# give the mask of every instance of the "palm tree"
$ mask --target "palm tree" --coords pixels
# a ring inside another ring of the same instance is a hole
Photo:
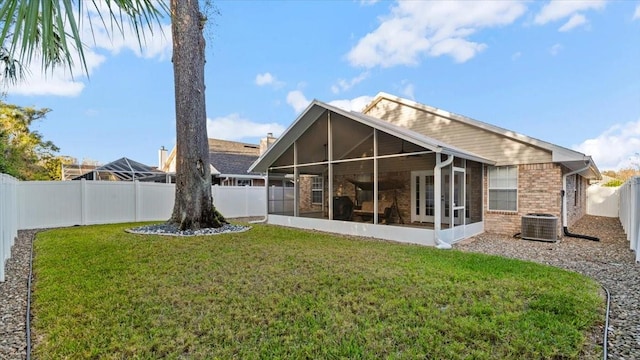
[[[171,0],[168,8],[164,0],[94,0],[90,2],[82,0],[70,1],[48,0],[1,0],[0,5],[0,44],[6,44],[7,53],[12,59],[16,53],[21,63],[29,63],[35,54],[41,55],[44,69],[62,65],[71,69],[73,52],[77,53],[82,62],[82,68],[86,70],[82,41],[76,16],[82,12],[82,7],[93,5],[100,14],[103,22],[111,21],[111,28],[122,32],[122,18],[129,18],[142,45],[142,31],[146,25],[151,29],[154,23],[160,23],[164,14],[169,13],[172,22],[173,56],[177,140],[176,197],[173,212],[169,222],[183,230],[222,226],[226,220],[214,209],[211,192],[211,178],[208,157],[204,76],[204,56],[205,44],[202,32],[206,19],[200,11],[198,0]],[[106,5],[106,11],[102,10],[101,4]]]

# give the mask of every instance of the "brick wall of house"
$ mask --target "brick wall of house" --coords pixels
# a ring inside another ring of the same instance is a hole
[[[393,171],[391,172],[382,172],[378,175],[380,180],[393,181],[401,184],[402,188],[395,190],[379,191],[379,201],[392,202],[395,194],[400,215],[405,222],[410,222],[410,216],[411,196],[410,192],[411,186],[410,171]],[[355,204],[356,202],[356,189],[354,185],[346,179],[358,178],[353,174],[349,175],[335,175],[333,184],[336,196],[349,196]]]
[[[586,214],[586,192],[588,185],[587,180],[581,176],[577,175],[572,175],[567,177],[566,183],[567,209],[567,224],[570,228],[576,221]]]
[[[485,231],[509,235],[513,235],[520,232],[521,222],[521,217],[530,213],[541,213],[550,214],[558,217],[559,235],[561,228],[561,207],[562,171],[560,165],[549,163],[542,164],[527,164],[518,166],[518,204],[516,212],[488,211],[488,186],[487,171],[485,171],[484,180],[485,224]]]
[[[322,204],[316,204],[312,203],[312,186],[313,176],[300,176],[299,183],[299,210],[301,215],[306,212],[317,212],[322,211]],[[326,199],[326,180],[325,183],[325,190],[323,194]]]
[[[483,189],[482,185],[483,181],[483,169],[481,164],[469,161],[467,161],[466,177],[467,177],[466,181],[467,187],[466,189],[468,198],[466,203],[468,216],[471,223],[482,221],[484,208],[482,204]]]

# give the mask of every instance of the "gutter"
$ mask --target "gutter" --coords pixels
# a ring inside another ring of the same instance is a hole
[[[434,237],[436,244],[436,248],[441,249],[452,249],[452,245],[444,241],[439,238],[439,234],[441,230],[441,220],[440,222],[442,208],[440,202],[442,190],[441,185],[442,184],[441,177],[442,168],[449,165],[453,162],[454,156],[452,155],[446,155],[449,157],[443,162],[441,162],[440,157],[441,152],[436,152],[436,165],[434,168],[434,179],[439,182],[434,187],[434,201],[438,201],[435,207],[434,222]]]
[[[566,180],[568,176],[574,175],[589,169],[591,166],[591,160],[586,160],[585,167],[568,173],[562,176],[562,190],[561,194],[562,200],[562,224],[563,228],[564,236],[571,237],[580,238],[593,241],[600,241],[599,238],[586,235],[574,234],[569,232],[568,227],[567,203],[566,188]]]

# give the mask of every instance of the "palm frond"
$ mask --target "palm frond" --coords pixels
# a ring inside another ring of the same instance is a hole
[[[58,65],[66,65],[70,70],[73,63],[73,54],[77,53],[82,63],[81,66],[86,74],[88,70],[83,49],[83,40],[80,33],[79,26],[85,6],[88,2],[81,0],[2,0],[0,4],[0,45],[4,46],[11,57],[16,58],[23,64],[29,63],[36,54],[42,56],[43,68],[48,69]],[[124,33],[123,24],[127,18],[133,27],[142,47],[145,34],[142,30],[146,27],[153,32],[154,23],[160,24],[164,14],[169,14],[169,9],[164,0],[92,0],[91,3],[99,15],[102,22],[106,26],[106,18],[111,24],[110,31]],[[102,15],[102,3],[106,6],[107,14]]]

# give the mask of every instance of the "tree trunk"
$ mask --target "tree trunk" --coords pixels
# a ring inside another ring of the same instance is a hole
[[[173,56],[177,140],[176,149],[176,189],[174,209],[169,223],[177,225],[181,230],[220,227],[225,221],[214,208],[212,198],[208,141],[206,123],[205,87],[204,83],[205,43],[202,31],[205,20],[199,9],[198,0],[170,0],[172,22]]]

